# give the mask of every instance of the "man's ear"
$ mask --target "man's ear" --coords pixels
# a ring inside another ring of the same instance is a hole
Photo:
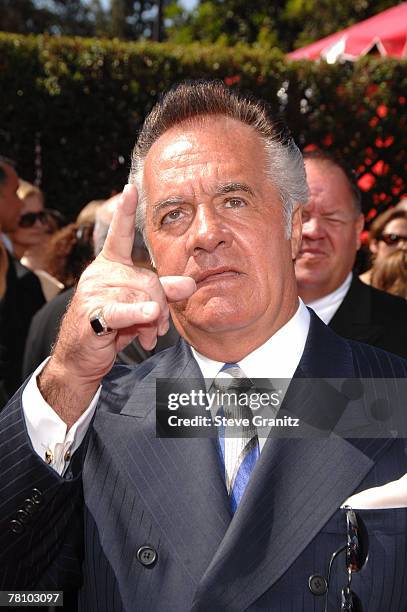
[[[361,246],[361,234],[363,230],[365,221],[364,219],[364,215],[361,213],[358,217],[355,224],[356,249],[359,250]]]
[[[301,246],[302,234],[302,205],[299,204],[294,210],[292,217],[291,245],[292,258],[294,262],[298,255]]]

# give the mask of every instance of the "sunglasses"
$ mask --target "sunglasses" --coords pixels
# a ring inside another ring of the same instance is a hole
[[[22,215],[19,221],[19,227],[24,228],[28,228],[33,227],[37,220],[39,220],[41,224],[46,225],[49,219],[48,215],[44,210],[39,212],[32,212],[26,213]]]
[[[383,234],[378,238],[380,242],[381,241],[385,242],[386,245],[391,246],[395,246],[399,244],[401,242],[406,242],[407,240],[407,236],[400,235],[395,233],[390,233],[388,234]]]
[[[347,582],[341,591],[341,612],[363,612],[359,597],[352,590],[352,578],[353,574],[360,571],[364,566],[367,560],[368,554],[368,536],[366,528],[361,518],[355,512],[352,508],[346,507],[347,540],[346,544],[333,553],[330,560],[326,579],[322,576],[317,575],[310,577],[310,583],[312,579],[318,579],[319,583],[319,595],[325,594],[325,601],[324,612],[328,612],[328,599],[330,584],[331,573],[334,560],[343,552],[345,552],[345,564],[347,575]]]
[[[352,575],[362,569],[367,559],[368,553],[367,543],[368,543],[367,531],[362,521],[351,508],[346,509],[347,531],[346,560],[346,565],[348,576],[347,584],[343,588],[341,594],[341,610],[345,611],[362,612],[361,602],[357,596],[351,589]]]

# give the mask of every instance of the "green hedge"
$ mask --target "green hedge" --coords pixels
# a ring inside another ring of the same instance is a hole
[[[343,155],[362,177],[361,185],[368,189],[364,194],[364,210],[370,217],[397,200],[406,190],[406,155],[403,141],[406,118],[407,63],[403,61],[365,59],[353,65],[329,65],[310,62],[289,62],[277,51],[268,52],[241,46],[231,48],[193,45],[185,47],[145,42],[132,44],[107,40],[0,34],[0,82],[1,100],[0,153],[17,160],[20,175],[29,180],[40,177],[47,197],[47,205],[59,209],[72,217],[87,200],[108,196],[126,182],[130,152],[143,118],[155,101],[159,93],[183,78],[214,77],[225,79],[230,86],[247,88],[269,101],[277,112],[282,112],[300,146],[317,145],[332,149]]]

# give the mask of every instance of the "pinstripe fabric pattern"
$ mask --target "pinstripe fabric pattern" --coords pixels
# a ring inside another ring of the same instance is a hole
[[[159,439],[155,437],[155,377],[178,377],[182,381],[201,376],[188,348],[182,341],[177,347],[164,351],[135,369],[116,367],[105,380],[98,410],[85,443],[74,456],[71,479],[61,479],[32,452],[21,415],[21,390],[1,414],[0,455],[0,588],[79,588],[79,612],[263,612],[323,612],[323,602],[308,591],[308,577],[314,573],[325,573],[330,554],[342,543],[345,531],[343,513],[337,508],[350,494],[397,478],[406,471],[406,441],[372,440],[267,440],[241,503],[232,521],[213,439]],[[406,557],[407,509],[363,512],[370,536],[371,555],[364,571],[354,577],[354,588],[369,612],[405,612],[407,608],[407,561]],[[372,348],[340,339],[313,317],[310,335],[296,376],[341,377],[361,376],[406,377],[407,368],[405,361]],[[34,487],[42,491],[42,502],[22,534],[13,534],[8,525]],[[154,566],[144,567],[137,558],[138,548],[149,544],[159,555]],[[337,598],[343,575],[339,564],[334,575],[330,609],[338,609]],[[310,397],[302,401],[312,409]]]

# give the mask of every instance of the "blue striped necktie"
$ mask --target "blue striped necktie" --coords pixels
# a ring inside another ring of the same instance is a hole
[[[239,419],[248,418],[250,425],[245,426],[218,428],[218,438],[221,462],[224,472],[226,486],[230,501],[230,506],[233,514],[235,512],[241,500],[251,474],[259,457],[259,446],[256,428],[252,423],[252,413],[249,406],[226,402],[218,408],[218,413],[227,418]],[[217,391],[226,393],[230,395],[248,392],[253,385],[236,363],[226,363],[213,381],[213,386]]]

